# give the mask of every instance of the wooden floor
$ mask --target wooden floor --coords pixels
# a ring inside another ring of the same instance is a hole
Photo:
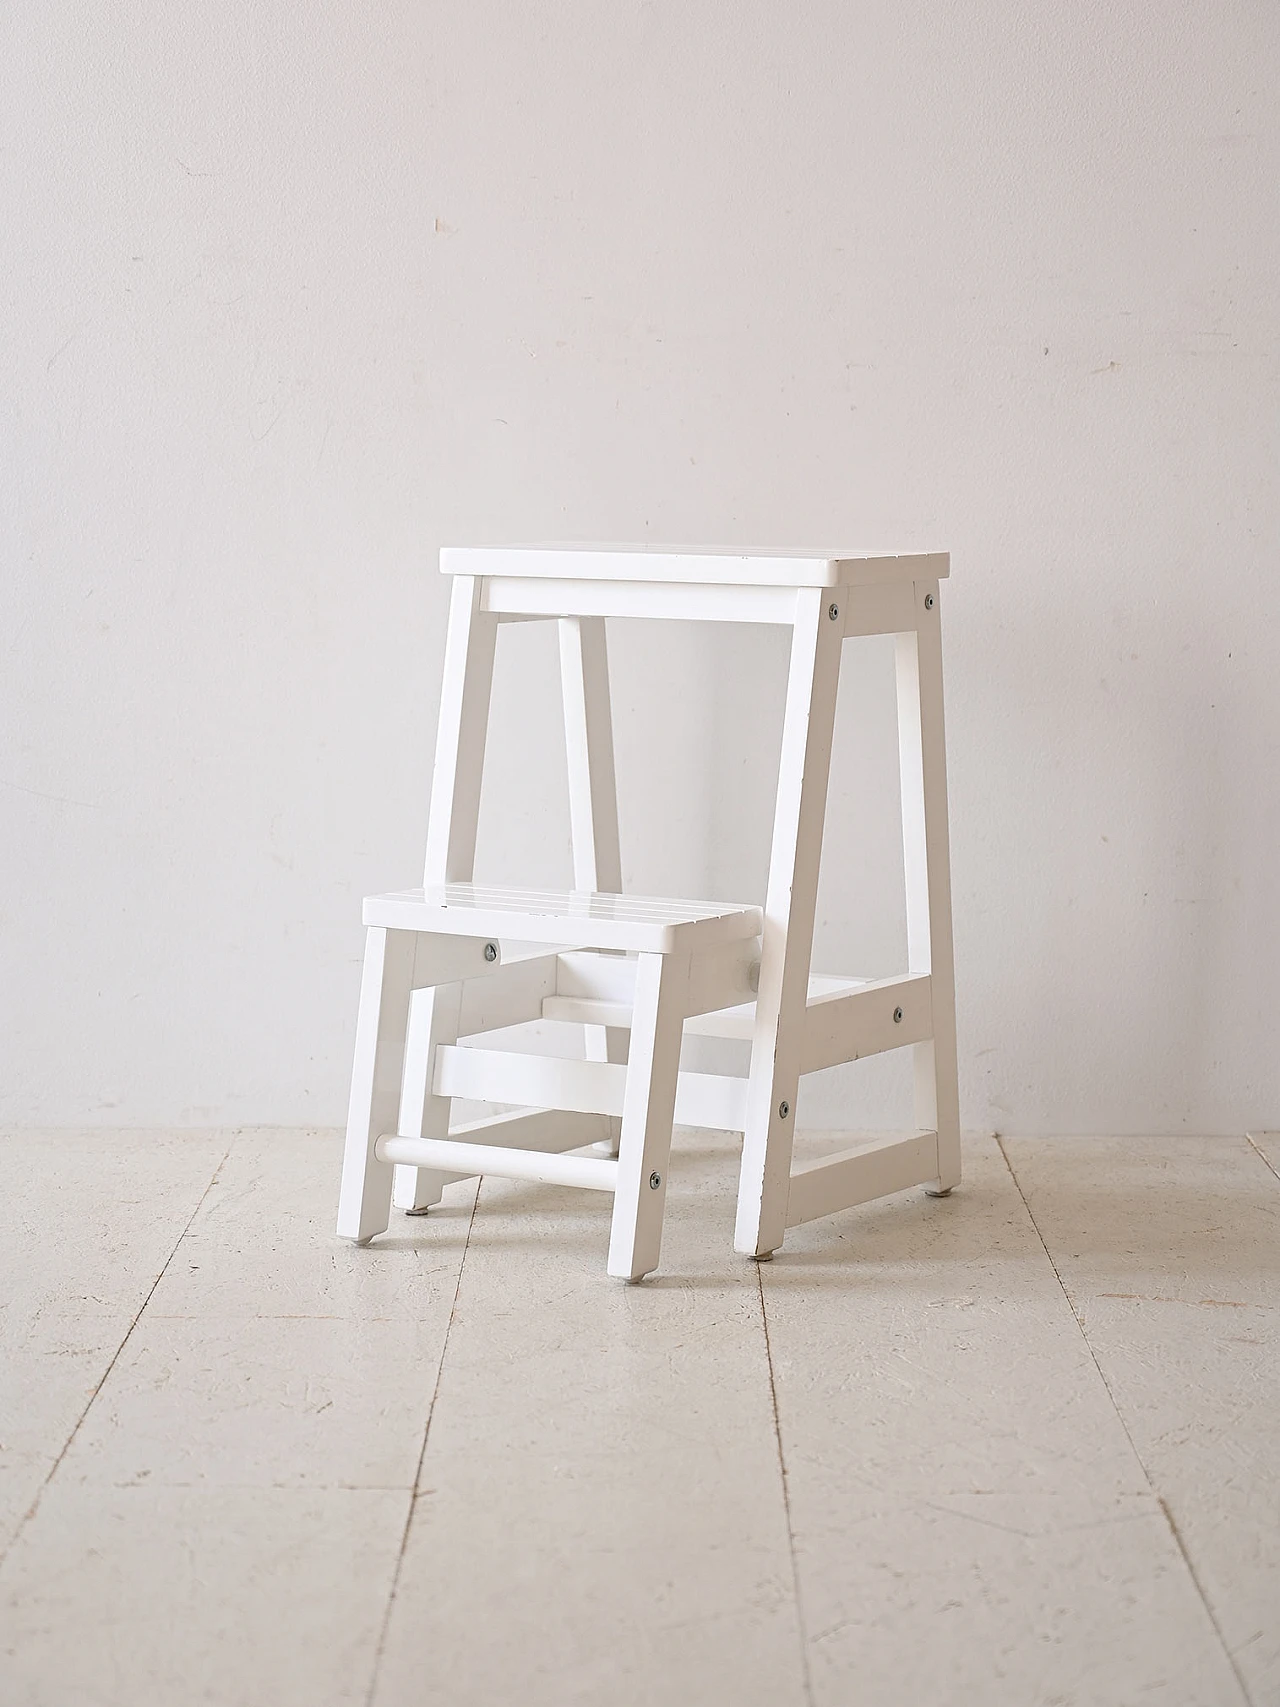
[[[340,1155],[331,1133],[11,1135],[0,1143],[4,1343],[0,1416],[0,1700],[8,1707],[125,1707],[488,1704],[689,1707],[1102,1707],[1275,1707],[1280,1695],[1280,1138],[984,1140],[968,1145],[966,1185],[947,1202],[912,1193],[797,1230],[773,1264],[759,1267],[730,1253],[735,1153],[724,1137],[679,1135],[661,1277],[631,1289],[605,1279],[608,1197],[498,1181],[450,1190],[443,1208],[358,1251],[331,1236]]]

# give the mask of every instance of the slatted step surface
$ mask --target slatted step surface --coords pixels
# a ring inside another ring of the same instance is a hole
[[[459,883],[370,896],[364,902],[364,923],[369,926],[461,936],[506,938],[525,942],[655,953],[686,951],[754,937],[763,929],[759,907],[655,897],[626,896],[598,892],[538,890]]]

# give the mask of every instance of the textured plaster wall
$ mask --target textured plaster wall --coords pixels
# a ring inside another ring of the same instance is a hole
[[[344,1106],[364,890],[413,882],[420,857],[446,598],[433,558],[442,541],[580,537],[776,546],[950,547],[945,613],[964,1120],[1022,1131],[1228,1130],[1280,1118],[1277,948],[1280,227],[1280,15],[1271,4],[682,4],[150,4],[11,5],[0,20],[0,646],[0,1116],[29,1123],[337,1122]],[[778,633],[638,628],[613,636],[628,882],[747,899],[761,892],[784,657]],[[848,655],[822,900],[821,959],[828,968],[890,972],[902,956],[889,652],[873,641]],[[566,879],[567,819],[550,634],[506,635],[485,809],[485,874]],[[827,1075],[800,1113],[818,1125],[886,1125],[902,1088],[892,1063]]]

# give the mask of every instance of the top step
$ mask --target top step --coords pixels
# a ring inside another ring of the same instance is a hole
[[[444,574],[501,577],[786,587],[836,587],[943,579],[949,575],[948,552],[896,555],[836,551],[828,553],[754,553],[747,555],[667,548],[567,545],[527,547],[444,547],[441,552],[441,569]]]
[[[364,901],[364,923],[369,926],[475,937],[490,937],[560,946],[666,953],[755,937],[762,931],[762,911],[757,907],[580,891],[553,891],[458,883],[369,896]]]

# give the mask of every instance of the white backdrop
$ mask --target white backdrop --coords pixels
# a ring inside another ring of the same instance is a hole
[[[0,1118],[29,1123],[338,1123],[343,1113],[364,891],[416,881],[442,645],[440,543],[570,537],[761,546],[951,549],[945,616],[964,1123],[1024,1132],[1226,1130],[1280,1119],[1277,945],[1280,291],[1280,15],[1271,4],[835,4],[285,4],[48,6],[17,0],[0,20],[3,356]],[[628,885],[749,900],[761,890],[784,661],[778,633],[636,629],[613,634]],[[831,969],[891,972],[901,955],[889,656],[874,641],[849,654],[822,895],[821,958]],[[483,828],[485,874],[567,879],[567,820],[549,633],[507,635]],[[885,1125],[899,1086],[876,1062],[828,1077],[800,1111],[814,1125]]]

